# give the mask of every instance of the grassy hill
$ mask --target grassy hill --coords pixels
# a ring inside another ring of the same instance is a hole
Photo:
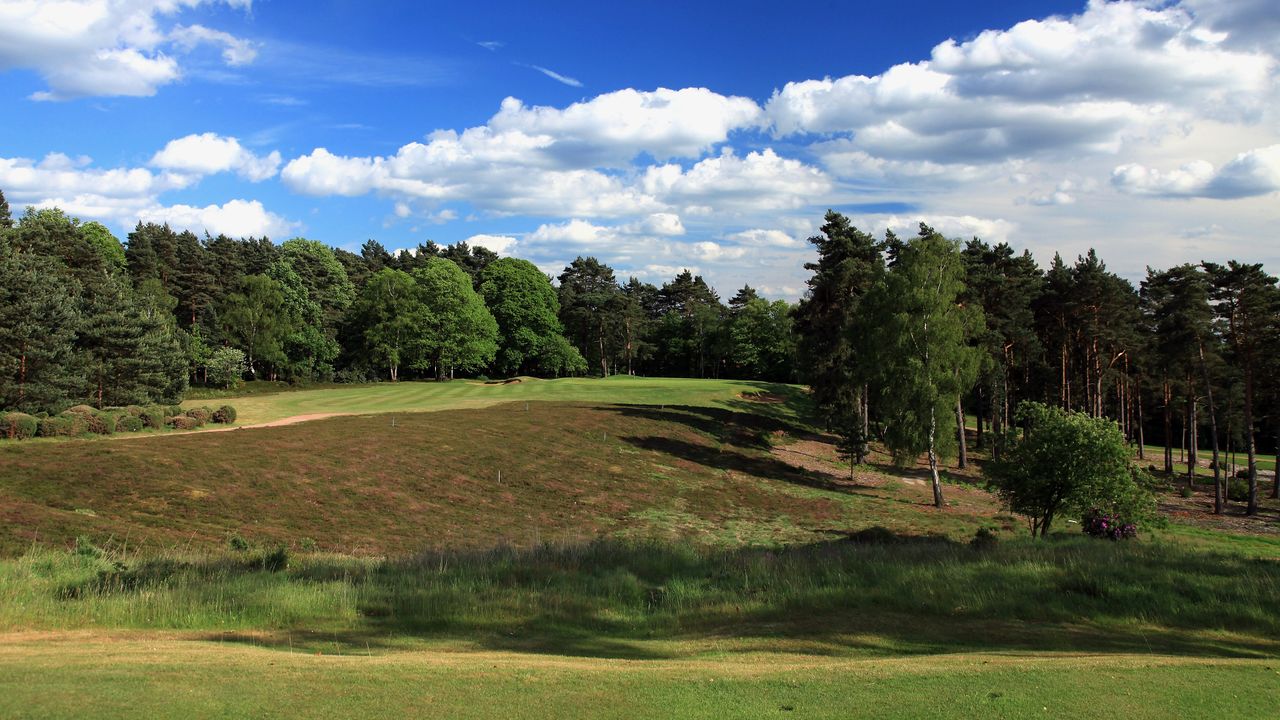
[[[948,508],[933,510],[922,468],[896,468],[879,455],[850,475],[827,439],[805,422],[806,396],[797,388],[733,382],[619,378],[487,385],[411,383],[265,394],[232,400],[253,423],[311,413],[358,413],[279,427],[136,438],[0,444],[0,716],[193,715],[321,716],[436,711],[449,716],[845,716],[854,707],[873,717],[1094,716],[1099,705],[1133,718],[1207,714],[1226,702],[1235,717],[1267,717],[1279,701],[1280,537],[1177,525],[1130,543],[1097,542],[1074,534],[1037,542],[978,485],[976,470],[948,473]],[[977,528],[995,531],[995,544],[971,546]]]

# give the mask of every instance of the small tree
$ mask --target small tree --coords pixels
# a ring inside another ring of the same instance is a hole
[[[1088,513],[1101,511],[1126,523],[1136,523],[1150,515],[1153,503],[1150,494],[1136,482],[1136,474],[1124,436],[1113,421],[1031,402],[1019,404],[1017,417],[1027,429],[1027,434],[1002,460],[989,463],[986,470],[990,483],[1012,510],[1031,517],[1033,535],[1046,537],[1055,518],[1066,512],[1083,517]]]
[[[236,348],[226,347],[221,347],[211,353],[206,365],[208,382],[218,387],[230,389],[240,385],[246,366],[246,357],[244,352]]]

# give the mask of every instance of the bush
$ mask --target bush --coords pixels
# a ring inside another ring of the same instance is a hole
[[[113,434],[115,427],[115,418],[108,414],[95,412],[86,414],[76,412],[84,418],[85,426],[86,431],[93,434],[104,435]]]
[[[166,419],[166,425],[176,430],[191,430],[196,429],[202,425],[197,419],[186,416],[174,416]]]
[[[74,435],[75,422],[70,418],[59,416],[50,416],[52,417],[41,418],[38,423],[37,437],[68,437]]]
[[[18,412],[0,413],[0,436],[10,439],[28,439],[36,436],[38,429],[38,420],[33,416]]]
[[[73,406],[66,411],[67,412],[84,415],[90,415],[96,413],[96,408],[88,405],[81,404]]]
[[[129,405],[124,408],[124,411],[128,414],[134,417],[141,417],[146,411],[143,407],[135,405]]]
[[[988,528],[979,528],[969,543],[976,550],[989,550],[995,548],[998,543],[998,538],[996,534]]]
[[[201,426],[211,421],[214,413],[212,409],[208,407],[199,407],[188,409],[185,413],[185,415],[198,421]]]
[[[166,417],[165,409],[161,407],[149,407],[144,410],[140,416],[144,426],[148,428],[157,429],[164,428]]]
[[[222,405],[212,414],[212,422],[220,424],[230,424],[235,422],[237,415],[235,408],[229,405]]]
[[[1137,527],[1135,523],[1129,522],[1093,507],[1082,519],[1082,528],[1084,533],[1093,537],[1102,538],[1113,540],[1131,539],[1137,536]]]
[[[1247,502],[1249,498],[1249,487],[1246,474],[1245,479],[1232,479],[1228,481],[1227,488],[1227,498],[1232,501],[1237,502]]]
[[[251,564],[257,567],[272,573],[283,571],[288,568],[290,559],[287,548],[283,546],[279,546],[273,550],[265,552],[261,557]]]
[[[74,436],[85,434],[88,430],[88,425],[87,416],[83,414],[66,411],[56,416],[66,420],[70,426],[70,430],[69,435]]]
[[[144,424],[141,418],[133,415],[126,414],[118,418],[116,428],[117,432],[137,432],[143,429]]]
[[[233,551],[242,552],[248,550],[250,546],[247,540],[238,534],[233,534],[228,539],[228,545]]]
[[[1191,488],[1184,485],[1179,489],[1179,495],[1183,498],[1190,498],[1193,496],[1193,492]]]

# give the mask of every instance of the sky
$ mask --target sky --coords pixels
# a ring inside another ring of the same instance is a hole
[[[1275,0],[954,3],[934,0],[644,3],[546,2],[429,3],[326,0],[0,0],[0,187],[15,210],[55,205],[82,219],[103,222],[123,239],[140,220],[230,236],[306,237],[354,251],[372,237],[391,250],[465,241],[532,261],[553,276],[578,255],[596,255],[618,273],[659,284],[685,268],[702,275],[726,297],[746,283],[770,297],[797,299],[803,292],[815,234],[827,209],[841,211],[866,232],[912,235],[922,220],[951,237],[1009,243],[1046,265],[1056,251],[1069,261],[1095,247],[1111,269],[1136,282],[1151,267],[1234,258],[1280,272],[1280,9]]]

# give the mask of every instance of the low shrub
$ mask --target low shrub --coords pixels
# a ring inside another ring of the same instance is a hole
[[[66,412],[69,412],[84,415],[89,415],[96,412],[96,408],[89,405],[81,404],[70,407]]]
[[[1131,539],[1137,536],[1137,525],[1126,521],[1095,508],[1085,514],[1081,524],[1084,532],[1093,537],[1104,538],[1112,540]]]
[[[229,405],[222,405],[212,414],[212,422],[222,424],[230,424],[235,422],[237,415],[235,408]]]
[[[69,423],[70,427],[69,436],[75,436],[85,434],[88,430],[88,425],[87,416],[83,414],[66,411],[56,416],[63,419]]]
[[[1190,498],[1193,496],[1193,492],[1191,488],[1184,485],[1179,489],[1179,495],[1183,498]]]
[[[977,530],[973,538],[971,539],[970,544],[975,550],[988,550],[996,547],[998,543],[998,537],[991,529],[983,527]]]
[[[10,439],[28,439],[36,436],[38,429],[38,420],[33,416],[18,412],[0,413],[0,436]]]
[[[1227,486],[1227,496],[1229,500],[1237,502],[1247,502],[1249,498],[1249,487],[1246,474],[1244,479],[1237,478],[1229,480]]]
[[[141,418],[130,414],[126,414],[119,417],[117,421],[116,432],[137,432],[143,429],[144,424]]]
[[[260,558],[256,558],[251,565],[273,573],[282,571],[288,568],[290,560],[288,551],[285,546],[279,546],[273,550],[267,551],[262,554]]]
[[[148,428],[159,429],[165,427],[166,414],[163,407],[149,407],[144,410],[140,416],[144,426]]]
[[[38,423],[37,437],[68,437],[75,434],[74,430],[75,424],[71,418],[60,416],[53,416],[40,419]]]
[[[115,427],[115,417],[101,413],[80,413],[76,412],[84,418],[86,431],[93,434],[104,435],[113,434]]]
[[[183,408],[179,405],[170,405],[164,407],[164,413],[167,417],[180,416],[184,414]]]
[[[176,430],[191,430],[199,428],[202,423],[195,418],[182,415],[165,419],[166,425]]]
[[[129,405],[124,408],[124,411],[128,414],[135,417],[141,417],[146,411],[146,409],[140,406],[134,405]]]
[[[211,421],[213,417],[213,410],[206,406],[188,409],[184,414],[188,417],[195,419],[202,425]]]
[[[233,534],[228,539],[228,546],[233,550],[239,552],[247,551],[249,549],[250,545],[247,540],[238,534]]]

